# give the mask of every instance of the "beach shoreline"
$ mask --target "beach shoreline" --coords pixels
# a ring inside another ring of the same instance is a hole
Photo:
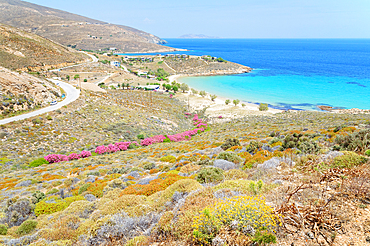
[[[269,115],[283,112],[286,110],[277,109],[269,107],[267,111],[260,111],[258,106],[260,105],[244,101],[240,101],[238,105],[233,105],[233,98],[222,97],[216,94],[217,98],[212,101],[210,97],[211,94],[207,92],[207,96],[203,97],[198,94],[193,94],[189,91],[191,91],[192,87],[188,87],[191,89],[185,93],[177,93],[176,98],[188,104],[187,106],[193,110],[201,110],[207,108],[205,113],[211,117],[216,118],[220,117],[228,119],[242,118],[249,115]],[[194,77],[190,75],[183,75],[179,74],[177,75],[173,75],[169,77],[169,82],[177,81],[178,78],[183,77]],[[226,105],[225,102],[228,98],[230,101],[229,105]]]

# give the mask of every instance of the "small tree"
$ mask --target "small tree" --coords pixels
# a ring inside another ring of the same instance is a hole
[[[241,104],[243,108],[244,107],[247,105],[243,103]]]
[[[212,95],[210,96],[212,101],[213,101],[218,97],[216,95]]]
[[[178,87],[177,86],[173,86],[172,88],[175,93],[178,91]]]
[[[126,85],[127,89],[129,89],[130,85],[128,82]]]
[[[191,90],[194,95],[198,94],[198,91],[193,88]]]
[[[172,87],[170,84],[166,84],[166,90],[171,90],[172,88]]]
[[[233,103],[236,107],[240,102],[240,100],[239,99],[235,99],[234,101],[233,99]]]
[[[228,98],[225,102],[226,106],[227,105],[231,102],[230,101]]]
[[[119,88],[122,86],[118,83],[117,86]]]
[[[166,84],[164,83],[163,82],[162,86],[165,91],[166,88]]]
[[[87,82],[87,79],[84,79],[84,82]]]
[[[79,78],[80,78],[79,74],[76,74],[74,77],[75,80]]]
[[[66,78],[69,82],[70,80],[70,76],[68,75],[67,74]]]
[[[268,104],[264,103],[260,103],[259,106],[259,110],[262,111],[267,111],[268,109]]]
[[[206,92],[204,91],[200,91],[199,94],[200,95],[203,97],[207,96],[206,95]]]
[[[189,86],[187,84],[183,83],[180,85],[180,88],[183,92],[184,94],[186,90],[187,92],[189,90]]]

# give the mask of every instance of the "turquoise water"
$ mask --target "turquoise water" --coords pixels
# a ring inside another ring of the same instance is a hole
[[[370,39],[166,39],[171,47],[188,49],[188,52],[174,52],[179,54],[209,55],[223,58],[227,60],[248,66],[254,69],[252,73],[222,76],[200,77],[184,77],[179,80],[199,90],[203,90],[224,97],[256,103],[267,103],[279,108],[294,109],[317,110],[317,105],[326,105],[336,107],[370,109]]]

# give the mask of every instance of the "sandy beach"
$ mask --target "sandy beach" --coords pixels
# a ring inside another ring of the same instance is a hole
[[[270,108],[266,111],[259,111],[259,105],[242,101],[236,106],[232,103],[235,98],[229,98],[221,97],[217,96],[217,98],[213,101],[211,100],[209,92],[204,98],[198,94],[194,95],[190,91],[185,93],[178,92],[175,97],[180,100],[185,101],[190,109],[195,110],[200,110],[207,107],[206,114],[211,117],[216,118],[220,116],[225,119],[229,119],[240,118],[244,117],[248,115],[268,115],[283,112],[283,110]],[[175,81],[183,75],[173,75],[169,77],[169,82]],[[225,105],[225,101],[229,99],[230,101],[229,105]]]

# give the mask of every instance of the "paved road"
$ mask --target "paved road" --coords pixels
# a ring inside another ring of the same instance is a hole
[[[99,61],[98,58],[93,55],[86,53],[88,52],[82,52],[81,50],[81,53],[83,53],[90,57],[93,60],[85,63],[82,63],[74,65],[68,66],[58,69],[50,70],[52,72],[57,72],[57,71],[72,67],[80,66],[84,64],[97,62]]]
[[[28,113],[13,117],[0,120],[0,125],[6,124],[12,122],[25,119],[49,112],[56,110],[74,101],[78,98],[80,94],[80,90],[75,89],[73,86],[67,83],[57,80],[51,79],[47,79],[50,81],[54,83],[59,85],[66,93],[66,98],[62,101],[57,104],[58,105],[49,106],[45,108]],[[87,63],[91,63],[98,62],[98,58],[85,52],[80,52],[87,55],[91,58],[93,60]],[[70,67],[83,65],[81,64],[77,64],[72,66],[67,66]],[[50,70],[52,71],[56,71],[60,69],[54,69],[56,70]],[[60,68],[63,69],[68,67],[63,67],[65,68]]]
[[[11,122],[25,119],[49,112],[56,110],[74,101],[78,98],[80,94],[80,90],[78,90],[70,84],[57,80],[50,79],[48,80],[54,83],[59,83],[59,85],[66,93],[66,98],[62,101],[55,105],[44,108],[28,113],[13,117],[0,120],[0,125],[6,124]]]

